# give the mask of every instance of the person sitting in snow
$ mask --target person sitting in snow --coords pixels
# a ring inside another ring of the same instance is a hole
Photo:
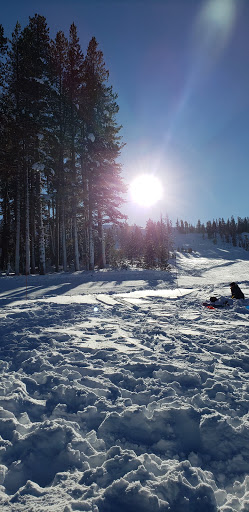
[[[244,294],[240,288],[237,283],[233,282],[230,284],[231,294],[233,299],[245,299]]]
[[[241,290],[237,283],[233,282],[230,285],[232,299],[220,296],[219,298],[215,296],[210,297],[210,303],[204,303],[204,305],[208,305],[207,304],[211,305],[215,307],[223,307],[232,306],[233,302],[232,298],[233,299],[245,299],[244,294]]]
[[[210,298],[210,302],[213,306],[215,304],[216,307],[219,306],[225,307],[226,306],[232,305],[232,300],[222,296],[218,298],[213,296],[211,297]]]

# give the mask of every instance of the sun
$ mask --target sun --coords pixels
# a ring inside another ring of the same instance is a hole
[[[142,174],[144,175],[137,176],[132,182],[130,186],[130,190],[131,196],[133,201],[139,205],[145,207],[151,206],[157,202],[162,198],[163,193],[163,189],[160,180],[152,174]]]

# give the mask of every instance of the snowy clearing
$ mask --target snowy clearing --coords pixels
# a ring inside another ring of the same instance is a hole
[[[0,281],[0,352],[1,389],[0,404],[0,438],[1,442],[0,481],[0,512],[64,512],[81,511],[104,512],[180,512],[249,511],[249,357],[248,334],[249,310],[244,306],[249,303],[248,253],[241,249],[214,244],[195,235],[181,235],[175,246],[191,247],[193,252],[177,253],[176,266],[169,272],[135,270],[87,272],[41,276],[15,277],[1,276]],[[245,293],[246,301],[238,301],[229,309],[211,311],[203,308],[202,302],[214,294],[229,296],[230,281],[237,281]]]

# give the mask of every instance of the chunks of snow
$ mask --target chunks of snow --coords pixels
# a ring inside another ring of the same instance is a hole
[[[229,291],[229,282],[239,274],[245,293],[248,282],[248,263],[242,250],[222,252],[211,243],[202,253],[202,237],[195,253],[177,254],[178,279],[176,283],[174,272],[144,271],[103,271],[28,277],[26,299],[26,276],[1,277],[0,374],[0,490],[1,512],[25,512],[29,510],[48,510],[52,512],[70,512],[78,510],[101,512],[111,511],[162,512],[166,511],[243,512],[248,509],[249,483],[249,388],[248,311],[242,303],[223,310],[210,311],[202,308],[202,301],[214,293],[225,296]]]

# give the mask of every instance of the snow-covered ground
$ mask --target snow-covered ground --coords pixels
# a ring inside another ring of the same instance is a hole
[[[0,277],[0,367],[1,375],[0,398],[0,512],[62,512],[81,511],[104,512],[214,512],[249,511],[249,350],[248,339],[249,311],[245,306],[249,301],[237,301],[230,309],[208,310],[201,303],[211,295],[230,295],[229,283],[236,280],[249,298],[249,254],[241,249],[215,244],[194,235],[182,235],[175,247],[191,247],[195,252],[177,253],[176,266],[171,272],[149,271],[105,271],[39,276],[19,277]]]

